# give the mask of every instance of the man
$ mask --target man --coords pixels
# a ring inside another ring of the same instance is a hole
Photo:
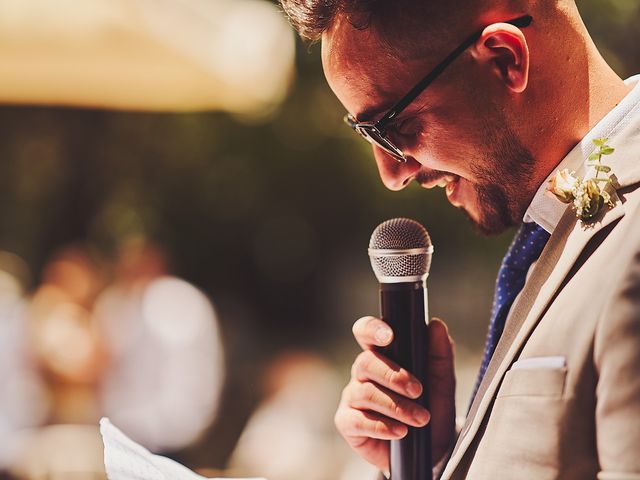
[[[430,413],[413,402],[423,391],[416,379],[375,350],[392,342],[393,332],[382,320],[366,316],[354,324],[354,335],[364,350],[356,359],[335,418],[338,430],[357,453],[388,475],[389,440],[403,438],[409,426],[422,426],[431,420],[434,439],[433,456],[443,467],[443,479],[640,479],[640,257],[640,88],[637,77],[623,82],[602,59],[583,24],[573,0],[282,0],[283,7],[303,37],[321,41],[323,68],[329,85],[350,114],[347,122],[371,143],[381,178],[388,189],[400,190],[413,180],[427,188],[443,186],[450,202],[464,211],[481,232],[491,234],[522,224],[501,269],[485,356],[473,402],[461,432],[454,430],[454,381],[452,345],[442,321],[431,322]],[[605,158],[618,180],[613,206],[604,205],[593,218],[576,218],[576,209],[544,194],[549,181],[560,168],[588,175],[601,150],[610,154],[609,144],[616,152]]]

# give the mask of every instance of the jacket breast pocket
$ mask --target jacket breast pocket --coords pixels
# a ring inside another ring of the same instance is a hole
[[[562,469],[561,455],[562,449],[562,426],[568,403],[565,397],[565,385],[567,377],[567,368],[529,367],[510,369],[504,376],[466,478],[483,480],[496,479],[520,479],[557,480],[564,477],[559,473]],[[566,476],[573,479],[578,477]]]
[[[505,376],[498,392],[497,398],[520,396],[539,397],[562,397],[564,391],[567,372],[567,367],[560,368],[532,368],[512,369],[506,372]]]

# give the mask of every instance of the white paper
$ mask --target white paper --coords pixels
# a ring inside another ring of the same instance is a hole
[[[104,445],[104,460],[108,480],[206,480],[206,477],[197,474],[180,464],[168,458],[150,453],[149,451],[129,438],[110,422],[108,418],[101,418],[100,423],[100,429]],[[218,478],[212,480],[235,480]],[[266,480],[264,479],[242,479],[246,480]]]

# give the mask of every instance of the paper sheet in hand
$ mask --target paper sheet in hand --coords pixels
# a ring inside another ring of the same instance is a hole
[[[108,480],[206,480],[206,478],[195,473],[177,462],[162,456],[152,454],[146,449],[127,437],[106,418],[102,418],[99,423],[104,445],[104,459]],[[247,480],[265,480],[263,479],[243,479]]]

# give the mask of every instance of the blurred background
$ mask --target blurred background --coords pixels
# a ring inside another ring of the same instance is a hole
[[[0,478],[104,478],[97,420],[104,414],[136,441],[207,475],[260,475],[273,479],[363,479],[370,469],[357,460],[334,432],[332,416],[358,349],[350,334],[354,319],[378,311],[377,287],[365,252],[372,229],[387,217],[408,216],[423,222],[436,247],[429,282],[430,314],[445,318],[457,343],[458,405],[464,411],[482,351],[496,272],[513,232],[489,239],[478,236],[438,189],[429,192],[414,186],[396,194],[383,189],[367,145],[342,125],[343,110],[323,81],[318,48],[298,41],[275,4],[266,0],[0,0],[0,323]],[[580,0],[579,5],[598,46],[623,78],[640,71],[640,4],[635,0]]]

